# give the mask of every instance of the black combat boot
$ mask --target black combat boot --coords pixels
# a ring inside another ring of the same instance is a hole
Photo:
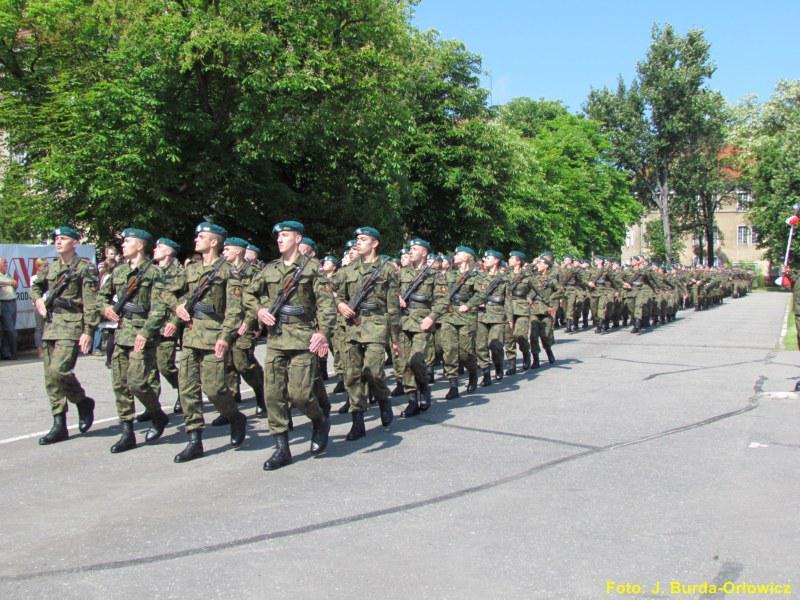
[[[349,411],[350,403],[349,394],[346,394],[345,400],[339,408],[337,412],[342,415],[348,413]]]
[[[434,370],[432,367],[428,369],[427,374],[427,380],[429,384],[431,384],[435,382],[435,377]]]
[[[638,333],[640,330],[642,326],[642,320],[640,319],[634,319],[634,323],[632,329],[631,328],[631,333]]]
[[[327,362],[328,364],[327,357],[319,359],[319,363],[320,367],[322,381],[328,381],[329,377],[327,369]]]
[[[421,386],[418,392],[419,409],[422,412],[426,411],[431,405],[431,390],[430,385],[426,384],[425,386]]]
[[[213,427],[217,427],[231,424],[229,418],[225,416],[220,414],[216,418],[212,420],[211,425]]]
[[[567,319],[566,322],[566,330],[564,330],[568,333],[573,333],[575,330],[572,319]]]
[[[392,391],[390,395],[392,397],[399,397],[405,395],[404,384],[403,386],[402,380],[398,379],[395,387]]]
[[[368,386],[368,404],[370,405],[374,405],[378,402],[374,395],[373,391],[372,386]]]
[[[600,321],[595,320],[593,323],[595,327],[594,328],[594,333],[599,334],[601,334],[603,330],[602,325]]]
[[[265,418],[267,415],[267,410],[265,402],[264,393],[263,388],[261,389],[255,389],[255,397],[256,407],[255,416],[258,418]]]
[[[529,370],[531,367],[531,355],[530,351],[523,351],[522,365],[522,370],[525,371]]]
[[[418,398],[418,394],[419,393],[415,392],[408,395],[409,400],[407,405],[405,409],[401,412],[401,416],[406,418],[415,416],[420,413]]]
[[[335,394],[343,393],[345,390],[345,386],[343,380],[343,376],[340,376],[340,378],[335,387],[332,393]]]
[[[150,428],[145,432],[145,443],[148,444],[153,443],[159,439],[162,435],[166,426],[169,422],[169,417],[164,412],[160,410],[152,416]]]
[[[246,423],[247,423],[245,415],[239,411],[236,411],[230,418],[230,442],[233,447],[236,448],[240,447],[245,439],[246,435]]]
[[[450,384],[449,389],[445,397],[446,400],[451,400],[459,397],[458,382],[458,377],[454,378],[450,378],[449,382]]]
[[[532,354],[533,360],[533,362],[531,366],[532,370],[540,367],[540,361],[539,354],[540,353],[536,352]]]
[[[330,414],[331,410],[331,404],[327,393],[324,387],[325,386],[321,386],[321,396],[317,399],[320,407],[322,411],[326,418],[328,418]]]
[[[292,463],[292,458],[289,447],[288,433],[285,432],[274,435],[276,448],[273,454],[263,465],[263,469],[267,471],[275,470]]]
[[[323,415],[323,417],[312,421],[312,432],[310,449],[311,455],[318,455],[325,451],[328,444],[330,428],[331,427],[329,418]],[[362,415],[362,428],[363,426],[363,413]]]
[[[492,383],[491,373],[491,369],[487,368],[483,370],[483,378],[481,384],[482,387],[486,387],[491,385]]]
[[[516,358],[515,358],[510,361],[510,367],[505,371],[505,375],[511,376],[516,374],[517,373],[516,362]]]
[[[137,444],[133,429],[133,421],[121,421],[122,432],[120,439],[110,447],[110,453],[120,453],[135,448]]]
[[[142,413],[138,414],[135,418],[136,422],[147,422],[151,420],[152,416],[150,412],[149,413],[149,409],[145,408],[145,409]]]
[[[242,402],[241,391],[239,387],[237,387],[236,394],[235,392],[234,399],[236,404],[241,404]]]
[[[555,358],[551,347],[546,347],[545,350],[546,354],[548,358],[548,363],[551,364],[555,363]]]
[[[346,436],[346,441],[354,441],[360,439],[366,435],[363,412],[359,411],[351,412],[352,425],[350,430]]]
[[[174,405],[173,410],[173,414],[182,414],[183,412],[181,403],[180,399],[180,395]]]
[[[53,416],[53,423],[49,432],[38,440],[40,445],[47,445],[67,440],[69,437],[66,421],[66,412]]]
[[[391,402],[388,398],[383,400],[379,400],[379,406],[381,423],[384,427],[388,427],[392,422],[394,417]]]
[[[91,398],[85,396],[84,400],[77,404],[77,407],[79,415],[79,431],[83,433],[87,432],[92,426],[94,419],[94,415],[95,401]]]
[[[477,390],[478,382],[478,375],[477,370],[469,371],[469,377],[468,382],[466,388],[466,392],[469,393],[473,392]]]
[[[504,350],[502,344],[499,340],[492,340],[489,345],[491,355],[495,370],[495,379],[499,381],[503,379],[503,366],[504,358],[503,354]]]
[[[195,430],[188,433],[189,441],[183,450],[174,457],[174,462],[179,463],[187,462],[202,457],[204,453],[202,441],[202,430]]]

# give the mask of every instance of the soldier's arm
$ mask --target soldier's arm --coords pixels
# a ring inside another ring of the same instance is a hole
[[[504,307],[505,311],[505,316],[506,322],[512,323],[514,317],[513,308],[513,297],[510,283],[511,279],[510,277],[506,277],[505,287],[504,291],[505,297]]]
[[[151,285],[149,308],[148,316],[144,325],[138,333],[148,341],[152,340],[159,332],[164,323],[167,316],[167,305],[163,302],[165,282],[162,274],[159,271],[153,278]]]
[[[447,309],[449,305],[447,294],[447,287],[446,286],[443,293],[436,276],[434,278],[432,289],[431,312],[428,316],[435,321],[438,321],[443,315],[447,313]]]
[[[35,279],[31,282],[30,291],[30,297],[33,302],[43,297],[47,289],[47,278],[46,276],[50,265],[48,265],[48,269],[39,272]]]
[[[316,302],[317,320],[318,331],[330,341],[332,337],[336,323],[336,311],[333,293],[331,289],[323,279],[323,276],[316,272],[314,273],[313,288]]]
[[[244,313],[244,319],[250,329],[255,329],[258,322],[257,313],[263,306],[268,305],[269,300],[268,296],[262,297],[262,287],[265,292],[267,287],[263,283],[262,272],[255,276],[242,292],[242,301]]]
[[[481,273],[472,276],[472,282],[474,293],[467,304],[472,310],[486,303],[487,295],[485,292],[485,286],[482,284],[482,280],[485,276]]]
[[[401,311],[399,301],[400,288],[397,273],[392,266],[386,265],[384,268],[387,272],[386,310],[387,316],[387,322],[389,326],[392,339],[398,339],[401,331],[401,318],[400,320]]]
[[[225,313],[222,325],[222,329],[218,340],[223,340],[230,344],[232,343],[242,321],[242,289],[241,280],[230,272],[226,282],[226,300]]]
[[[95,330],[99,324],[100,320],[100,316],[97,307],[97,301],[98,279],[96,270],[92,264],[85,263],[82,269],[81,276],[83,311],[83,333],[89,336],[93,336]]]
[[[179,303],[179,299],[183,294],[186,285],[184,271],[180,270],[171,278],[167,282],[166,278],[164,284],[160,289],[160,300],[163,304],[165,309],[165,322],[170,323],[177,327],[181,322],[175,313],[175,309]]]

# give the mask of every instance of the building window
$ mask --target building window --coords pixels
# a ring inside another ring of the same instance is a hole
[[[737,245],[750,245],[750,230],[748,226],[744,225],[740,225],[737,229]]]
[[[759,235],[757,230],[754,226],[752,229],[751,227],[751,240],[750,240],[752,245],[758,245],[759,241]]]
[[[634,244],[634,234],[633,227],[629,227],[626,232],[625,241],[625,246],[629,248],[633,246]]]
[[[737,211],[741,212],[745,212],[750,210],[752,206],[752,199],[749,192],[743,191],[738,191],[737,194]]]

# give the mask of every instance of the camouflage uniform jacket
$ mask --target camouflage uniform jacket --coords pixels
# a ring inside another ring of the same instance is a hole
[[[510,322],[513,317],[511,303],[507,301],[509,279],[506,274],[499,272],[491,274],[487,271],[480,274],[476,283],[476,289],[485,299],[484,307],[478,317],[478,322],[491,324],[498,323]],[[489,293],[490,285],[491,287],[497,278],[500,283]]]
[[[507,295],[506,302],[510,304],[511,309],[513,316],[529,316],[530,312],[529,299],[532,291],[531,282],[532,274],[529,268],[523,268],[517,273],[510,273],[507,289]]]
[[[430,271],[416,290],[410,297],[406,308],[401,311],[401,330],[416,333],[422,332],[420,324],[427,316],[437,322],[447,311],[447,294],[441,292],[441,286],[436,285],[437,273]],[[410,266],[399,270],[399,291],[400,295],[404,294],[421,271]]]
[[[355,324],[345,321],[347,340],[360,343],[386,343],[388,334],[392,332],[395,336],[399,334],[400,325],[399,286],[396,269],[387,261],[377,260],[371,264],[358,261],[340,270],[340,275],[336,280],[336,302],[349,303],[372,273],[374,268],[378,268],[380,272],[370,292],[363,300],[359,308]]]
[[[477,308],[485,303],[485,298],[476,291],[476,285],[480,271],[474,269],[462,274],[456,269],[450,269],[446,273],[438,275],[436,284],[439,289],[439,293],[444,293],[448,305],[446,313],[441,317],[440,321],[459,326],[474,324],[477,319]],[[458,312],[458,308],[462,305],[467,305],[470,310],[465,313]],[[454,295],[450,302],[450,289],[457,290]]]

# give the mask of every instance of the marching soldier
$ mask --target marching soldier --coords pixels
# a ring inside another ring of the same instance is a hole
[[[94,331],[99,323],[99,316],[96,311],[97,274],[93,265],[77,256],[76,251],[81,236],[77,230],[68,226],[60,226],[53,231],[54,243],[59,258],[50,263],[43,278],[37,277],[31,286],[30,294],[36,310],[45,320],[43,333],[45,386],[49,399],[53,421],[50,431],[38,440],[40,445],[47,445],[65,440],[69,437],[66,420],[69,400],[77,406],[79,417],[79,432],[84,433],[91,428],[94,418],[94,400],[86,395],[73,371],[79,351],[87,355],[90,350]]]
[[[401,321],[400,343],[403,360],[402,380],[405,392],[408,397],[408,403],[401,416],[412,417],[429,408],[431,401],[431,394],[426,363],[427,347],[431,341],[431,333],[436,322],[446,311],[445,296],[438,293],[434,274],[426,259],[432,246],[424,239],[416,238],[408,241],[408,266],[399,270]]]
[[[499,268],[504,255],[497,250],[489,249],[484,254],[483,263],[486,270],[482,272],[476,284],[476,290],[485,300],[484,307],[480,310],[477,321],[476,348],[478,366],[483,372],[482,386],[491,385],[492,381],[490,369],[493,363],[495,370],[495,379],[502,380],[504,374],[503,369],[504,337],[506,324],[514,320],[510,302],[506,302],[508,278]]]
[[[385,382],[384,364],[385,350],[391,329],[399,332],[399,296],[396,270],[389,261],[377,255],[377,249],[380,243],[380,232],[372,227],[360,227],[353,232],[360,260],[343,269],[337,286],[337,311],[345,319],[346,349],[347,355],[345,376],[352,426],[346,438],[349,442],[365,436],[364,413],[367,409],[367,389],[371,389],[380,407],[381,422],[384,427],[390,425],[393,419],[389,390]]]
[[[266,407],[264,397],[264,373],[254,354],[255,346],[255,333],[257,326],[252,328],[243,320],[236,333],[235,340],[231,348],[231,361],[232,367],[228,372],[230,377],[229,386],[231,390],[235,390],[234,397],[237,404],[241,402],[240,379],[244,379],[253,390],[256,404],[256,417],[262,418],[266,416]],[[256,267],[244,260],[248,242],[242,238],[234,237],[227,237],[224,243],[223,255],[232,266],[233,275],[240,280],[242,288],[246,288],[257,273]],[[229,424],[228,419],[224,415],[220,415],[212,421],[211,426],[219,426]]]
[[[595,267],[590,273],[587,285],[591,290],[590,295],[592,316],[595,327],[595,333],[600,334],[609,330],[609,322],[613,312],[614,293],[622,287],[616,275],[610,268],[603,256],[595,255]]]
[[[531,274],[526,265],[527,257],[523,252],[515,250],[509,253],[508,263],[511,271],[506,301],[510,304],[511,318],[506,331],[507,337],[505,347],[506,357],[510,365],[505,375],[516,375],[516,351],[518,345],[522,354],[522,371],[528,370],[531,365],[530,343],[529,339],[530,329],[530,308],[528,298],[531,292],[530,278]]]
[[[537,369],[540,365],[540,342],[545,351],[549,364],[553,364],[555,359],[552,349],[554,342],[554,320],[558,305],[558,300],[561,290],[557,275],[550,272],[552,258],[552,254],[542,254],[536,264],[536,273],[530,280],[531,291],[529,296],[531,319],[531,340],[533,359],[532,367]]]
[[[228,232],[218,225],[204,221],[196,227],[195,250],[203,259],[190,263],[185,270],[187,292],[178,302],[175,313],[184,323],[182,351],[179,368],[180,395],[186,432],[189,436],[188,445],[174,458],[177,463],[186,462],[203,456],[202,433],[204,426],[202,405],[203,390],[220,414],[228,418],[230,423],[230,442],[234,449],[242,445],[246,435],[246,418],[237,408],[232,391],[228,385],[228,371],[231,367],[231,344],[242,321],[241,286],[232,266],[220,255]]]
[[[478,254],[469,246],[461,245],[456,248],[453,260],[455,267],[440,275],[447,297],[448,305],[447,312],[441,318],[441,328],[440,332],[443,354],[444,372],[449,381],[450,386],[445,398],[449,400],[459,397],[458,383],[459,363],[464,363],[469,376],[466,393],[477,390],[478,369],[475,345],[477,322],[477,308],[486,301],[475,289],[479,271],[473,266]]]
[[[571,255],[565,255],[563,258],[563,264],[560,270],[561,279],[560,284],[563,289],[563,295],[565,303],[564,308],[566,323],[566,331],[569,333],[577,331],[578,327],[579,316],[582,309],[582,291],[585,286],[585,280],[583,271]]]
[[[259,259],[260,253],[260,248],[249,242],[245,254],[245,261],[254,265],[258,271],[264,268],[265,264]]]
[[[306,414],[312,423],[311,453],[316,456],[324,451],[328,443],[330,422],[315,396],[314,385],[318,367],[316,356],[326,356],[329,346],[329,339],[335,324],[333,297],[319,269],[318,261],[299,252],[304,228],[298,221],[285,221],[275,225],[273,229],[281,257],[267,265],[253,280],[245,291],[245,303],[248,322],[258,321],[267,326],[267,350],[264,366],[266,377],[266,397],[270,430],[276,444],[275,452],[263,465],[264,470],[275,470],[292,462],[288,436],[291,403]]]
[[[156,350],[160,331],[166,316],[162,290],[164,276],[160,269],[153,265],[148,255],[153,239],[149,232],[136,228],[123,229],[122,255],[125,261],[118,266],[100,289],[98,299],[101,313],[106,320],[118,323],[112,360],[112,386],[115,394],[117,414],[122,428],[121,438],[110,448],[111,453],[119,453],[135,448],[137,444],[133,430],[134,416],[134,397],[144,405],[146,413],[150,415],[151,425],[145,435],[145,443],[152,444],[161,437],[169,419],[160,406],[160,384],[157,374]]]

